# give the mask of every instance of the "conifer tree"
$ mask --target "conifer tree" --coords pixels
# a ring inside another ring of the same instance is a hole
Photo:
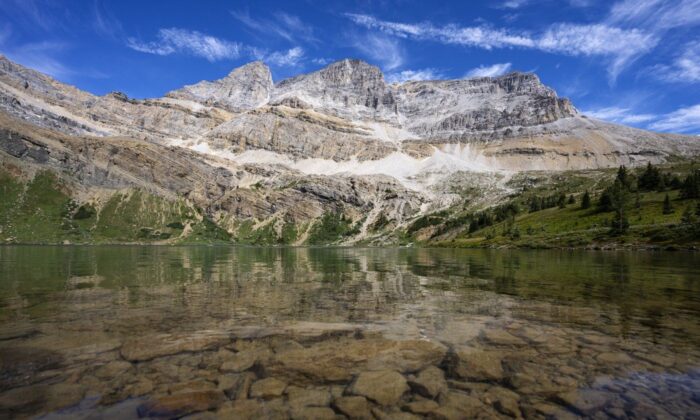
[[[581,203],[581,209],[586,209],[590,208],[591,204],[591,198],[590,193],[586,190],[582,198]]]
[[[665,215],[672,214],[674,210],[671,204],[670,199],[668,194],[666,194],[665,197],[663,204],[663,208],[662,213]]]
[[[611,223],[611,234],[616,235],[621,235],[626,233],[629,228],[629,223],[627,213],[627,209],[629,201],[629,192],[626,187],[620,179],[617,179],[613,185],[609,190],[612,210],[615,211]]]

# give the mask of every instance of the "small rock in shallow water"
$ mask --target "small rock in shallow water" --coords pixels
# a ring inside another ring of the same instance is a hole
[[[483,336],[484,340],[492,344],[504,346],[523,346],[527,344],[525,341],[511,334],[504,330],[500,329],[488,329],[483,332]]]
[[[382,370],[380,371],[370,371],[360,373],[355,381],[350,388],[350,392],[355,395],[361,395],[382,405],[388,406],[395,405],[409,388],[405,378],[399,372],[388,370]]]
[[[184,392],[195,392],[200,391],[213,390],[217,388],[214,383],[203,379],[196,379],[190,381],[172,384],[168,385],[168,392],[171,394],[176,394]]]
[[[498,411],[509,416],[518,418],[521,417],[521,412],[519,406],[520,395],[506,388],[498,386],[492,386],[487,392],[482,395],[481,399],[488,404],[492,404]]]
[[[293,420],[335,420],[337,417],[336,413],[329,407],[297,407],[291,409],[291,416]]]
[[[372,419],[373,417],[370,410],[370,404],[364,396],[343,396],[343,397],[334,398],[333,405],[338,411],[352,419]]]
[[[420,420],[421,417],[407,412],[399,411],[395,409],[387,409],[383,410],[377,407],[372,409],[372,414],[379,420]]]
[[[413,391],[427,398],[436,398],[441,392],[447,388],[447,384],[444,372],[440,369],[434,366],[430,366],[421,371],[415,378],[409,381],[409,385]]]
[[[331,400],[331,395],[328,389],[324,387],[318,388],[304,388],[293,386],[289,386],[285,391],[287,395],[289,404],[293,408],[315,406],[320,407],[329,405]]]
[[[224,334],[204,331],[191,334],[163,334],[152,336],[133,339],[128,341],[121,347],[120,352],[123,358],[130,361],[144,361],[164,356],[173,355],[185,352],[198,352],[217,347],[226,343],[229,341],[229,337]]]
[[[440,407],[438,403],[432,400],[425,400],[415,401],[408,403],[404,406],[404,409],[412,413],[420,415],[427,415],[436,411]]]
[[[188,414],[212,409],[217,407],[224,402],[225,398],[222,392],[209,390],[209,391],[190,392],[164,396],[146,402],[139,406],[138,411],[140,417],[179,417]]]
[[[246,350],[234,354],[229,358],[223,362],[220,368],[221,372],[241,372],[249,369],[253,367],[256,362],[258,358],[256,354],[251,350]]]
[[[498,381],[503,379],[504,374],[502,364],[502,353],[498,351],[483,350],[472,348],[468,348],[457,351],[457,362],[454,371],[460,378],[481,381]]]
[[[463,393],[461,392],[451,391],[442,394],[439,401],[440,406],[434,413],[434,417],[439,418],[453,419],[474,418],[484,409],[484,405],[478,398]]]
[[[275,355],[265,369],[272,375],[285,378],[296,383],[313,382],[336,382],[349,381],[363,370],[389,369],[404,372],[416,372],[430,365],[436,365],[442,361],[447,351],[443,346],[431,342],[414,340],[408,341],[398,341],[382,339],[341,339],[339,340],[329,340],[311,345],[303,349],[285,351]]]
[[[607,405],[610,399],[608,394],[603,392],[590,390],[577,390],[558,394],[558,400],[580,413],[584,415],[591,415]]]
[[[265,411],[263,403],[256,400],[250,400],[244,399],[226,403],[221,406],[216,413],[220,419],[254,420],[264,418]]]
[[[260,398],[267,399],[282,396],[287,386],[286,383],[276,378],[266,378],[253,383],[249,392],[251,398]]]

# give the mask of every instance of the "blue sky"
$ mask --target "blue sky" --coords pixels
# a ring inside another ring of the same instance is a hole
[[[270,64],[275,81],[320,68],[335,60],[351,57],[364,59],[381,67],[390,81],[499,75],[509,71],[532,71],[561,95],[570,98],[581,111],[599,118],[653,130],[700,134],[700,0],[508,0],[484,2],[466,1],[315,1],[165,1],[97,0],[83,1],[1,0],[0,5],[0,52],[9,58],[98,95],[117,90],[137,98],[156,97],[183,85],[223,77],[234,68],[258,58]]]

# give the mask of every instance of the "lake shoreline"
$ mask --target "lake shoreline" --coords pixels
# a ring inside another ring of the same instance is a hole
[[[700,244],[667,244],[661,245],[602,243],[593,245],[577,246],[562,246],[542,244],[515,244],[511,243],[493,244],[457,244],[438,242],[431,244],[392,245],[384,246],[377,246],[365,244],[352,245],[333,244],[325,245],[261,245],[238,243],[169,243],[135,242],[65,243],[45,243],[39,242],[35,243],[29,242],[23,243],[6,242],[0,243],[0,247],[25,246],[70,247],[101,247],[105,246],[134,247],[161,247],[165,248],[190,247],[217,247],[250,248],[291,249],[415,249],[438,249],[511,250],[546,250],[587,251],[635,251],[658,252],[700,252]]]

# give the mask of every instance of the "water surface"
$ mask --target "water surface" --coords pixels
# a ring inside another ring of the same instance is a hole
[[[84,418],[197,415],[202,418],[233,417],[317,418],[349,415],[382,418],[409,414],[439,418],[492,417],[564,418],[568,416],[690,418],[700,411],[700,255],[685,253],[414,249],[168,247],[54,247],[0,246],[0,417]]]

